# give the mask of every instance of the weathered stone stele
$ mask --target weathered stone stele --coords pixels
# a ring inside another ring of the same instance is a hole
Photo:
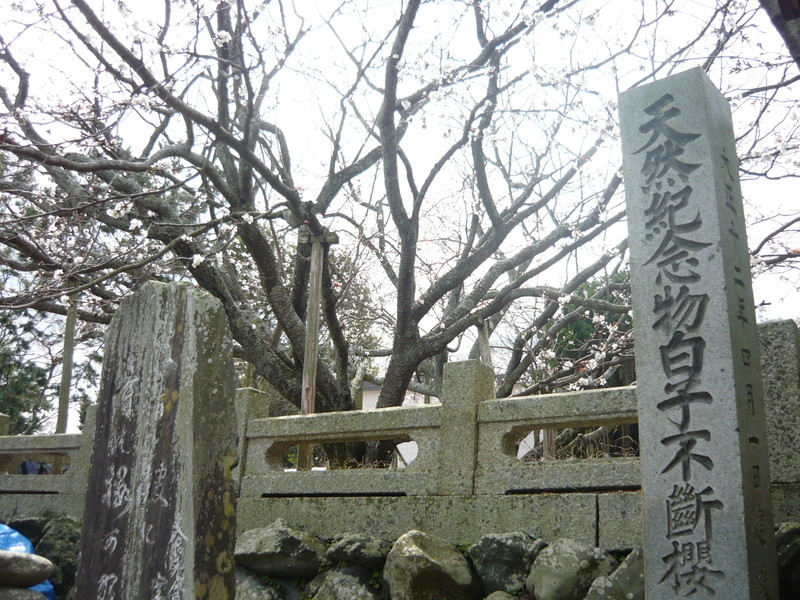
[[[221,304],[209,295],[186,285],[149,283],[119,307],[107,334],[82,539],[82,557],[77,583],[77,597],[110,600],[149,598],[232,600],[234,596],[235,495],[230,470],[236,458],[235,389],[230,336]]]
[[[693,69],[621,94],[620,114],[630,242],[637,367],[637,387],[644,503],[646,586],[648,600],[690,596],[694,598],[774,599],[778,597],[759,351],[737,161],[729,106],[700,69]]]

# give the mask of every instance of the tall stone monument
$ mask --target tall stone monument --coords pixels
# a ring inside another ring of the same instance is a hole
[[[81,559],[77,582],[77,597],[96,600],[201,600],[234,600],[235,495],[230,471],[236,458],[237,439],[234,407],[235,385],[230,339],[225,314],[218,300],[187,285],[149,283],[120,306],[107,333],[82,536]]]
[[[699,67],[625,92],[619,99],[630,242],[645,531],[646,587],[648,600],[673,599],[679,597],[729,599],[778,599],[777,580],[758,339],[751,286],[749,260],[731,116],[727,103]]]

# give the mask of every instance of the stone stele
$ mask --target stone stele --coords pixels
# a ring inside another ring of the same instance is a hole
[[[636,346],[638,404],[644,508],[646,591],[649,600],[689,596],[696,598],[774,599],[778,597],[759,350],[734,136],[729,106],[699,67],[625,92],[619,99],[631,259]]]
[[[104,600],[155,598],[230,600],[234,598],[235,497],[231,470],[236,458],[237,443],[234,406],[235,386],[230,337],[222,305],[208,294],[186,285],[149,283],[120,305],[107,333],[82,539],[82,558],[77,580],[77,597]]]

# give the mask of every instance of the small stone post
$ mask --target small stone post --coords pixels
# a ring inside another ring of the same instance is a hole
[[[149,283],[120,305],[107,334],[82,535],[81,560],[77,580],[77,597],[96,600],[161,599],[233,600],[234,596],[235,495],[230,471],[236,459],[235,383],[230,339],[224,310],[215,298],[187,285]]]
[[[0,435],[7,435],[10,427],[10,416],[0,412]]]
[[[439,495],[469,495],[473,494],[477,455],[478,428],[477,421],[478,405],[483,401],[494,398],[494,378],[493,371],[490,367],[478,360],[460,361],[444,365],[441,412],[442,416],[439,445]]]
[[[701,69],[697,68],[630,90],[620,96],[620,114],[630,242],[645,533],[645,585],[648,600],[662,600],[686,597],[697,599],[778,599],[777,577],[759,350],[734,137],[729,107]]]
[[[238,496],[247,456],[247,423],[252,419],[266,418],[270,416],[270,398],[267,393],[253,388],[239,388],[236,392],[235,406],[238,436],[238,454],[239,460],[233,471],[233,477]]]

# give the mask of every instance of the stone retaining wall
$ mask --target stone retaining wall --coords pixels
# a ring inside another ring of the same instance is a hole
[[[535,520],[531,520],[525,530],[508,533],[489,533],[456,547],[431,533],[415,530],[394,538],[372,535],[344,533],[320,539],[295,529],[282,520],[241,534],[236,545],[236,600],[271,600],[348,598],[404,600],[423,597],[496,600],[531,599],[535,590],[537,600],[643,600],[642,552],[614,552],[612,557],[602,550],[567,538],[541,538]],[[8,524],[30,538],[37,553],[52,562],[56,569],[50,577],[59,598],[75,600],[75,591],[70,592],[76,580],[81,525],[76,519],[60,518],[49,522],[45,519],[22,519]],[[800,586],[800,523],[783,523],[778,529],[776,538],[781,599],[796,599]]]

